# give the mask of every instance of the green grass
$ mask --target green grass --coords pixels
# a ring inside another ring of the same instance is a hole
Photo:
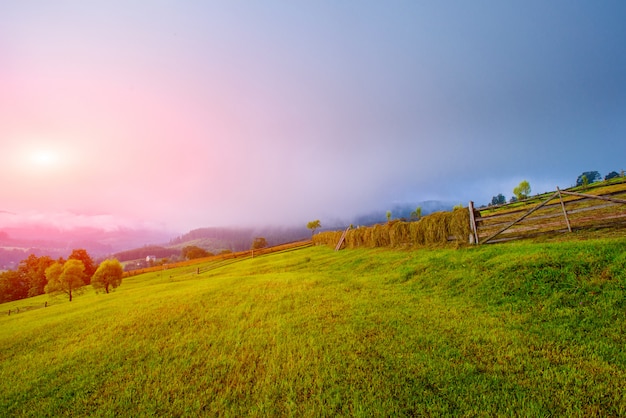
[[[70,303],[56,298],[45,308],[5,315],[9,308],[42,304],[48,299],[43,296],[0,306],[0,416],[422,416],[626,416],[626,399],[622,385],[626,378],[626,268],[625,237],[571,242],[521,243],[454,249],[422,250],[354,249],[335,252],[327,247],[314,247],[249,259],[211,269],[199,275],[172,269],[129,278],[109,296],[88,291]]]

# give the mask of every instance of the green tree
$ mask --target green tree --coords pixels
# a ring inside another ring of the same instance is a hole
[[[107,293],[121,285],[123,276],[123,269],[121,263],[116,259],[108,259],[100,263],[92,278],[91,283],[92,287],[98,292],[103,290]]]
[[[84,280],[85,284],[90,284],[91,279],[96,270],[97,266],[91,257],[85,249],[74,249],[68,258],[68,260],[78,260],[82,261],[85,268],[84,273]]]
[[[321,223],[320,220],[315,220],[307,223],[307,228],[311,230],[312,232],[312,237],[314,234],[315,230],[321,227]]]
[[[252,245],[252,249],[259,249],[267,247],[268,244],[265,238],[263,237],[256,237],[254,240]]]
[[[256,237],[254,239],[251,247],[252,251],[252,257],[254,257],[254,250],[256,250],[267,247],[268,243],[264,237]]]
[[[63,264],[56,262],[46,269],[46,277],[48,282],[45,288],[45,292],[49,294],[64,293],[68,295],[71,302],[74,295],[78,293],[85,284],[83,280],[84,276],[84,266],[82,261],[73,259],[74,260],[68,260]]]
[[[390,222],[391,220],[392,215],[391,211],[387,211],[386,214],[387,222]]]
[[[518,186],[513,189],[513,192],[517,200],[522,200],[528,198],[530,194],[531,190],[531,188],[529,182],[525,180],[523,180]]]
[[[620,174],[614,171],[613,171],[609,173],[604,177],[605,182],[607,180],[611,180],[611,179],[620,177]]]
[[[581,186],[585,187],[588,186],[589,182],[588,178],[586,175],[582,175],[580,178],[580,184],[578,184],[578,178],[577,181],[577,186]]]
[[[588,184],[593,183],[600,180],[602,178],[598,171],[587,171],[589,172],[584,172],[579,176],[578,177],[576,182],[576,186],[585,186]]]
[[[188,260],[212,256],[213,254],[200,247],[191,245],[192,246],[187,246],[183,247],[181,254],[183,258]]]
[[[422,215],[422,208],[418,206],[419,207],[416,207],[415,211],[411,212],[410,217],[417,220],[421,219]]]
[[[492,197],[491,205],[500,205],[506,203],[506,197],[502,194],[501,193],[496,196]]]

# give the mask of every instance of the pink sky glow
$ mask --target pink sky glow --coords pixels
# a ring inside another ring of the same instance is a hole
[[[602,173],[623,168],[625,87],[623,4],[571,5],[567,2],[508,3],[428,5],[417,2],[314,2],[305,5],[286,2],[145,2],[19,1],[0,4],[0,229],[21,224],[52,224],[58,227],[151,228],[180,232],[206,226],[257,225],[305,225],[308,220],[321,219],[323,224],[403,203],[437,199],[466,204],[469,199],[485,204],[499,192],[508,196],[519,181],[529,179],[534,191],[571,185],[582,171],[597,170]],[[592,137],[596,147],[585,146]]]

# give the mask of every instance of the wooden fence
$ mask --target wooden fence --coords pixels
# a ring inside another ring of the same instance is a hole
[[[611,187],[604,187],[594,191],[591,187],[583,191],[563,190],[557,188],[556,192],[533,198],[536,204],[530,200],[501,206],[476,209],[471,201],[469,205],[471,233],[470,242],[476,244],[492,243],[518,239],[535,237],[544,234],[564,232],[570,232],[574,230],[626,225],[626,183],[621,183]]]

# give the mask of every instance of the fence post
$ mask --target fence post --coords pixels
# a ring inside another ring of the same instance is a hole
[[[556,188],[559,195],[559,197],[562,209],[566,222],[568,230],[571,234],[572,231],[570,223],[565,206],[562,197],[561,192],[558,186]]]
[[[470,219],[470,222],[471,234],[469,238],[470,242],[470,244],[478,244],[478,238],[477,229],[474,210],[474,203],[473,201],[469,201],[468,207]]]
[[[348,226],[345,231],[344,230],[340,238],[340,239],[335,248],[335,251],[339,251],[343,242],[344,242],[346,235],[351,226]]]

